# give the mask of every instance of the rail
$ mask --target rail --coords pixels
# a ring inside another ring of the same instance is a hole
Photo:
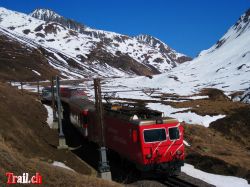
[[[187,181],[180,179],[176,177],[171,177],[167,178],[167,180],[161,181],[161,183],[169,187],[198,187],[198,185],[193,184]]]

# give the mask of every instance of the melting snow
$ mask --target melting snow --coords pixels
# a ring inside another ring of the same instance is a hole
[[[190,147],[190,145],[186,140],[182,141],[185,143],[183,144],[189,147]]]
[[[188,97],[185,98],[195,100],[200,99],[206,99],[210,97],[208,96],[192,96]]]
[[[48,113],[47,120],[47,124],[48,124],[50,128],[52,128],[53,120],[53,111],[51,107],[47,105],[44,105],[44,106],[46,109]]]
[[[54,166],[56,166],[64,168],[75,172],[73,169],[67,166],[63,163],[61,162],[55,161],[51,164]]]
[[[169,116],[177,119],[180,121],[185,121],[186,123],[197,124],[202,125],[206,127],[209,127],[209,124],[212,122],[225,117],[225,115],[209,116],[210,115],[203,116],[197,115],[197,114],[190,111],[186,112],[182,112],[188,110],[191,108],[183,108],[177,109],[170,106],[161,104],[159,103],[149,103],[147,106],[152,109],[157,110],[162,112],[167,116]]]
[[[42,75],[38,72],[34,70],[32,70],[33,72],[40,76]]]
[[[250,187],[250,186],[245,179],[240,178],[231,176],[226,176],[213,174],[201,171],[202,170],[195,169],[192,165],[188,164],[184,164],[184,165],[181,169],[181,171],[195,178],[201,179],[202,180],[206,182],[214,185],[218,187]]]

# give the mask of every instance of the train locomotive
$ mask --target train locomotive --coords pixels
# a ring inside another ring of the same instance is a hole
[[[163,117],[161,112],[153,110],[133,104],[125,103],[106,103],[103,105],[104,109],[103,119],[104,123],[104,134],[106,147],[116,153],[122,158],[127,160],[135,165],[138,170],[144,172],[157,173],[169,175],[175,175],[179,173],[181,167],[184,163],[184,146],[183,141],[184,131],[183,124],[174,118]],[[100,127],[98,126],[96,110],[93,102],[89,100],[85,93],[78,90],[68,88],[60,89],[63,104],[67,111],[70,121],[81,133],[83,137],[92,142],[100,143]]]

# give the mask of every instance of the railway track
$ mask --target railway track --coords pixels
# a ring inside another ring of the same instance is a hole
[[[193,184],[186,181],[178,178],[176,177],[169,177],[167,180],[161,181],[161,183],[169,187],[198,187],[198,185]]]

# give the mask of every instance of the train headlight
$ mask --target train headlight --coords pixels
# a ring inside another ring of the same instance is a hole
[[[152,154],[147,154],[146,157],[146,159],[151,159],[152,158]]]

